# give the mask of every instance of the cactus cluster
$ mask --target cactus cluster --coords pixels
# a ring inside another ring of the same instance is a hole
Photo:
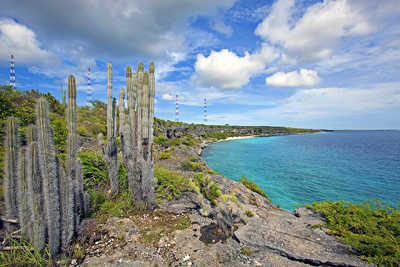
[[[154,209],[154,177],[152,151],[153,139],[154,106],[155,86],[154,64],[152,61],[148,72],[143,72],[143,62],[139,62],[136,73],[132,73],[132,69],[129,65],[126,70],[126,94],[123,88],[120,90],[119,103],[119,119],[120,121],[119,134],[121,142],[121,151],[122,159],[127,167],[129,186],[137,203],[144,202],[148,209]],[[109,165],[109,176],[111,188],[111,193],[114,194],[119,191],[118,184],[118,157],[117,148],[115,143],[116,133],[116,112],[115,97],[112,102],[112,66],[110,61],[107,68],[107,85],[108,89],[107,94],[107,148],[104,144],[103,137],[100,133],[98,137],[100,150],[103,157]],[[125,95],[126,95],[128,104],[128,115],[125,119]]]
[[[38,100],[36,106],[36,126],[29,126],[26,133],[27,147],[19,147],[18,132],[18,125],[15,117],[8,118],[6,136],[5,193],[7,212],[6,216],[11,219],[18,217],[23,233],[27,235],[37,249],[42,251],[44,244],[48,244],[49,250],[52,257],[56,256],[62,246],[70,244],[72,237],[77,230],[81,219],[88,215],[89,195],[83,191],[83,182],[81,162],[76,158],[77,148],[76,122],[77,118],[76,93],[75,78],[71,75],[68,80],[68,107],[67,111],[68,129],[68,151],[65,171],[55,154],[52,130],[50,126],[48,105],[44,97]]]

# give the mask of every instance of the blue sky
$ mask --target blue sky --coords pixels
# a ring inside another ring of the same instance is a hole
[[[135,0],[93,1],[1,0],[0,5],[0,84],[9,84],[10,55],[14,55],[16,84],[20,90],[37,89],[42,92],[49,92],[60,100],[60,87],[67,88],[67,77],[72,74],[77,78],[78,105],[86,105],[87,71],[91,68],[92,98],[107,102],[106,67],[110,60],[113,65],[114,97],[118,98],[119,90],[125,86],[125,69],[130,64],[134,70],[142,60],[147,70],[152,60],[156,65],[156,93],[155,116],[164,119],[175,120],[175,95],[179,95],[180,122],[203,123],[204,98],[207,98],[208,124],[262,125],[334,129],[400,129],[400,0],[367,1],[357,0],[316,1],[286,0],[270,1],[236,0],[181,0],[147,1]]]

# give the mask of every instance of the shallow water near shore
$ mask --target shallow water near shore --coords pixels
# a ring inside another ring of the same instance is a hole
[[[387,203],[393,208],[397,207],[400,200],[400,131],[350,131],[348,132],[329,132],[325,133],[251,138],[220,142],[208,145],[203,151],[202,157],[214,171],[219,171],[222,176],[238,181],[243,174],[249,179],[257,183],[266,193],[273,203],[288,211],[293,211],[296,203],[308,203],[328,200],[332,201],[345,200],[359,204],[368,199],[379,199]]]

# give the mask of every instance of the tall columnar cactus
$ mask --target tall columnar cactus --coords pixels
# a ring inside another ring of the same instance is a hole
[[[80,170],[77,165],[77,149],[78,145],[77,126],[77,114],[76,91],[76,84],[74,76],[70,75],[68,79],[68,104],[66,118],[67,116],[67,125],[68,129],[67,144],[66,176],[63,171],[59,167],[60,194],[61,202],[61,219],[62,223],[61,234],[61,241],[62,245],[69,244],[75,231],[78,229],[80,218],[83,218],[83,200],[82,202],[83,194],[82,190],[77,190],[80,184],[79,182],[82,178],[79,172]]]
[[[18,218],[18,212],[17,191],[16,193],[18,174],[17,170],[18,160],[18,149],[19,141],[18,130],[19,126],[15,117],[10,117],[7,121],[6,127],[5,152],[5,163],[4,192],[4,196],[6,207],[6,217],[13,219]],[[11,231],[14,230],[11,224],[6,227]]]
[[[26,174],[27,176],[26,167],[26,148],[22,146],[19,150],[18,160],[19,159],[17,171],[17,189],[16,187],[17,194],[17,198],[18,204],[17,202],[18,210],[18,216],[20,223],[21,226],[23,226],[22,232],[27,234],[27,230],[26,226],[28,221],[29,216],[27,206],[27,183]]]
[[[154,107],[155,87],[155,77],[154,70],[155,72],[154,64],[155,63],[151,62],[149,70],[150,74],[149,75],[149,139],[150,137],[149,143],[152,144],[153,144],[153,138],[154,134],[153,130],[154,116]]]
[[[119,192],[118,181],[118,159],[117,148],[115,139],[116,127],[116,100],[112,98],[112,65],[110,61],[107,67],[107,131],[107,146],[105,150],[100,150],[106,152],[102,156],[108,164],[109,168],[109,177],[111,188],[111,194],[115,194]],[[103,145],[100,136],[98,137],[100,147]]]
[[[142,137],[143,141],[141,142],[146,142],[146,151],[143,151],[143,155],[146,161],[147,161],[147,153],[148,153],[147,149],[149,134],[149,94],[148,77],[148,73],[146,70],[143,77],[143,84],[141,104],[142,110]]]
[[[43,182],[42,175],[41,177],[39,167],[38,146],[36,139],[36,126],[29,126],[27,130],[27,142],[28,144],[26,152],[26,162],[27,196],[27,206],[29,217],[28,219],[27,230],[29,236],[32,241],[35,248],[42,250],[45,243],[45,233],[46,229],[45,225],[44,208],[44,200],[42,192]]]
[[[76,222],[75,220],[79,217],[75,215],[76,211],[74,186],[73,179],[65,174],[64,170],[60,166],[60,162],[58,162],[58,166],[60,190],[60,200],[61,222],[61,245],[67,245],[71,243],[73,234],[74,234],[76,227]]]
[[[76,86],[75,79],[72,74],[68,79],[68,97],[67,120],[67,125],[68,129],[67,144],[66,175],[74,180],[75,174],[75,160],[77,152],[77,115],[76,92]]]
[[[124,160],[127,164],[128,178],[129,188],[134,191],[134,181],[136,173],[135,169],[136,167],[137,152],[136,148],[137,124],[135,109],[137,95],[136,80],[136,76],[134,72],[133,74],[129,65],[126,71],[126,79],[127,77],[126,86],[127,91],[128,111],[128,127],[124,127],[123,132],[125,132],[125,143],[121,148],[125,156]]]
[[[52,256],[54,256],[58,253],[60,246],[60,211],[59,207],[60,205],[58,173],[56,167],[56,162],[52,132],[49,119],[49,108],[44,98],[40,98],[37,103],[36,109],[37,123],[38,148],[40,160],[39,163],[40,172],[43,178],[43,188],[45,217],[47,222],[47,233],[49,249]]]
[[[124,131],[125,119],[125,100],[124,102],[125,96],[125,90],[122,88],[121,87],[119,98],[119,117],[120,121],[119,130],[121,145],[121,147],[125,147],[125,135]],[[125,150],[122,150],[122,155],[125,159],[127,154]]]

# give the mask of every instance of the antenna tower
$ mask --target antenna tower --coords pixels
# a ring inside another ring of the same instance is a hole
[[[205,97],[204,104],[204,124],[207,125],[207,112],[206,103],[206,99]]]
[[[10,87],[11,85],[13,89],[17,88],[15,86],[15,77],[14,62],[14,58],[12,54],[11,56],[11,60],[10,75]]]
[[[175,122],[179,122],[179,117],[178,102],[178,95],[176,95],[176,107],[175,118]]]
[[[90,67],[88,70],[88,81],[87,96],[87,106],[91,105],[90,104],[91,98],[91,84],[90,71]]]

